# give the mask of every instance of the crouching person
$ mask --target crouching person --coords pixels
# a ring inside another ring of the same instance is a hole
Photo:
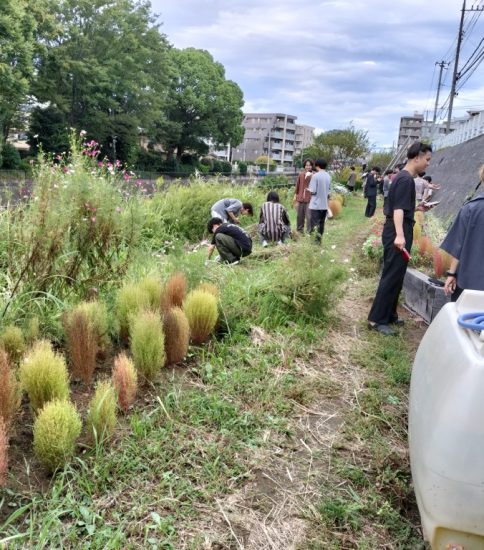
[[[248,256],[252,251],[252,241],[249,235],[243,229],[236,225],[223,223],[222,219],[218,218],[212,218],[208,223],[207,227],[210,234],[214,234],[208,253],[208,260],[210,259],[216,247],[220,256],[216,260],[226,263],[235,264],[239,262],[241,257]]]
[[[259,223],[259,232],[262,246],[266,247],[268,242],[275,242],[280,245],[285,241],[291,231],[289,218],[285,209],[279,202],[279,196],[277,192],[272,191],[267,194],[267,200],[261,207]]]

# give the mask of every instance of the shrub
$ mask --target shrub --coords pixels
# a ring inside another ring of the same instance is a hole
[[[16,170],[20,168],[21,164],[21,158],[19,152],[13,145],[9,143],[5,143],[2,150],[2,155],[3,164],[1,165],[3,169],[8,170]]]
[[[80,308],[76,308],[65,317],[65,331],[70,362],[73,372],[76,377],[80,378],[87,384],[91,383],[93,374],[96,366],[96,357],[98,350],[96,334],[86,312]]]
[[[164,336],[162,322],[158,315],[152,312],[141,312],[138,316],[134,318],[131,327],[131,350],[136,368],[147,380],[153,380],[165,363]]]
[[[200,344],[206,341],[214,329],[216,325],[218,318],[217,300],[211,293],[201,290],[195,290],[189,293],[184,303],[184,311],[189,322],[191,337],[195,344]]]
[[[25,351],[25,340],[21,329],[12,325],[8,325],[3,331],[1,337],[1,343],[7,354],[11,363],[14,364],[18,363]]]
[[[188,320],[182,309],[177,307],[171,309],[164,315],[163,322],[163,327],[165,338],[166,365],[175,364],[183,360],[187,353],[189,344],[190,330]]]
[[[201,290],[209,293],[213,295],[218,301],[220,294],[220,292],[217,286],[216,287],[213,283],[205,282],[201,282],[196,288],[196,290]]]
[[[434,247],[429,237],[425,235],[422,235],[418,241],[419,251],[420,256],[423,258],[427,256],[433,256],[434,248]]]
[[[52,472],[61,467],[73,456],[75,448],[76,441],[80,434],[82,426],[80,417],[74,405],[66,400],[55,399],[44,406],[35,420],[33,429],[34,445],[34,450],[35,454],[39,460],[48,470]]]
[[[8,432],[6,424],[2,417],[0,417],[0,488],[5,486],[8,469]]]
[[[451,260],[452,260],[451,256],[443,250],[436,248],[433,255],[433,264],[435,276],[438,278],[442,277],[443,274],[450,269]]]
[[[29,345],[32,345],[35,341],[39,339],[40,335],[40,322],[38,317],[33,317],[27,322],[26,335],[26,339]]]
[[[6,429],[8,430],[11,424],[17,410],[20,405],[20,400],[21,396],[20,387],[14,372],[12,370],[6,352],[0,348],[0,419],[3,419]]]
[[[148,294],[149,300],[150,309],[154,311],[158,311],[162,299],[163,291],[162,283],[156,276],[150,276],[143,279],[139,284],[140,289]]]
[[[121,338],[126,339],[129,335],[131,319],[139,313],[150,308],[150,297],[147,291],[134,284],[129,284],[120,289],[117,296],[116,312],[119,325],[119,330]]]
[[[127,413],[128,409],[134,402],[137,390],[137,373],[133,363],[124,353],[117,355],[114,361],[114,366],[112,380],[117,393],[119,406]]]
[[[54,352],[49,341],[42,340],[37,342],[23,360],[20,366],[20,379],[21,387],[26,390],[30,400],[31,405],[34,410],[38,410],[47,402],[54,399],[66,399],[69,394],[69,390],[68,375],[65,360],[63,356]]]
[[[328,205],[332,212],[334,218],[338,218],[340,215],[342,211],[342,204],[338,201],[334,199],[330,199]]]
[[[111,342],[109,331],[109,318],[106,306],[104,303],[94,300],[79,303],[74,310],[80,311],[85,313],[96,339],[96,343],[99,350],[104,353],[109,349]]]
[[[89,409],[86,421],[88,430],[93,440],[97,442],[101,442],[110,437],[114,431],[116,423],[116,408],[117,404],[115,388],[110,381],[102,381],[97,384],[95,393],[89,404]]]
[[[186,296],[187,284],[186,276],[181,272],[176,272],[169,277],[166,284],[162,306],[162,310],[166,311],[174,307],[181,307]]]

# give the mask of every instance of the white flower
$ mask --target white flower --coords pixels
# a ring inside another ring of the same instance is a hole
[[[332,250],[336,249],[336,245],[333,244],[331,247]]]

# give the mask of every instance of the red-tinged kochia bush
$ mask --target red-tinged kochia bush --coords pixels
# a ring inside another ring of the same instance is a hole
[[[6,483],[6,479],[8,470],[8,439],[7,428],[4,421],[0,416],[0,487],[4,487]]]
[[[117,392],[119,407],[125,412],[127,412],[129,408],[134,402],[136,396],[138,384],[137,373],[133,363],[123,352],[114,359],[114,367],[112,377],[113,384]]]
[[[189,322],[191,338],[195,344],[200,344],[206,341],[215,328],[218,318],[218,314],[217,299],[209,292],[198,290],[194,290],[189,293],[184,303],[184,311]]]
[[[163,327],[165,338],[166,365],[170,365],[175,364],[183,360],[186,355],[188,350],[190,331],[188,319],[182,309],[177,307],[171,309],[164,315],[163,322]]]
[[[64,325],[71,368],[74,376],[81,379],[87,384],[91,383],[96,364],[96,358],[98,351],[98,340],[97,335],[86,311],[76,307],[73,311],[66,315]]]
[[[56,399],[45,404],[39,413],[35,420],[33,429],[34,443],[34,452],[41,463],[51,472],[65,465],[75,452],[76,441],[80,434],[82,426],[81,420],[76,408],[72,403],[66,400],[60,400]]]
[[[419,253],[421,257],[429,256],[433,256],[434,251],[434,247],[429,237],[425,235],[422,235],[418,241],[419,249]]]
[[[4,421],[7,432],[20,405],[21,392],[20,387],[15,374],[11,368],[7,354],[3,349],[0,349],[0,418]]]
[[[187,287],[187,281],[185,275],[181,272],[176,272],[169,277],[166,284],[163,301],[162,302],[162,310],[168,310],[173,307],[182,307],[186,295]]]

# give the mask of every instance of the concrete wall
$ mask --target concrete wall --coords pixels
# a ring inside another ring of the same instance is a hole
[[[441,184],[441,190],[434,192],[435,200],[442,201],[433,210],[434,214],[445,220],[449,220],[453,218],[469,195],[473,192],[479,180],[478,173],[480,167],[484,162],[484,134],[464,143],[435,152],[426,173],[431,176],[434,182]]]

